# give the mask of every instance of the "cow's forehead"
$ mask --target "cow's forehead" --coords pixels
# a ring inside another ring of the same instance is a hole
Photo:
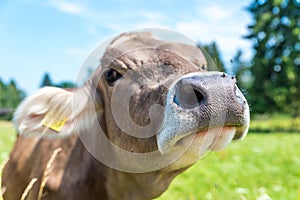
[[[170,61],[170,55],[174,54],[174,57],[181,57],[186,60],[199,67],[203,65],[207,64],[206,58],[200,49],[195,45],[186,44],[173,42],[168,41],[159,39],[155,37],[150,33],[146,32],[138,32],[136,33],[125,33],[120,35],[111,42],[108,46],[105,53],[101,60],[102,67],[106,67],[110,66],[113,62],[121,57],[126,57],[126,55],[132,55],[126,58],[128,59],[123,59],[125,68],[127,64],[126,62],[132,62],[133,55],[134,57],[140,60],[151,60],[151,57],[156,57],[162,55],[161,52],[168,52],[168,57],[164,58]],[[164,59],[163,56],[159,58]]]

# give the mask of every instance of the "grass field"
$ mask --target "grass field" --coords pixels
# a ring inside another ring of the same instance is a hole
[[[13,143],[15,139],[15,131],[13,127],[12,123],[5,121],[0,121],[0,171],[0,178],[1,176],[2,168],[5,160],[8,158],[9,152],[11,150]],[[0,200],[2,200],[1,194],[0,192]],[[0,191],[1,192],[1,189]]]
[[[168,191],[159,198],[160,200],[173,199],[192,200],[196,199],[229,200],[268,200],[267,196],[274,200],[300,200],[300,134],[278,134],[249,134],[245,140],[234,143],[224,150],[216,153],[212,153],[173,181]]]
[[[169,189],[157,200],[210,200],[266,200],[270,199],[277,200],[300,200],[300,134],[275,133],[271,134],[258,134],[252,133],[247,136],[245,140],[233,143],[223,151],[210,153],[210,154],[184,173],[177,177],[172,183]],[[15,137],[15,134],[11,124],[7,122],[0,122],[0,162],[2,163],[7,157]]]
[[[8,154],[12,147],[12,145],[15,140],[15,131],[13,127],[12,123],[5,121],[0,121],[0,162],[1,163],[7,158],[8,158]],[[2,165],[0,164],[0,166]]]

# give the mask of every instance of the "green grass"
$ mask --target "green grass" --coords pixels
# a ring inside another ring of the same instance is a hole
[[[262,132],[266,133],[275,132],[287,132],[291,133],[293,132],[300,133],[300,118],[293,118],[288,116],[278,115],[274,115],[270,116],[266,115],[260,115],[262,116],[257,116],[252,119],[251,122],[250,131],[253,132]]]
[[[175,199],[189,200],[208,199],[217,200],[222,199],[227,200],[255,200],[264,195],[268,195],[274,200],[295,200],[300,199],[300,134],[286,134],[279,133],[275,134],[250,134],[242,141],[232,143],[224,150],[212,153],[175,179],[167,191],[158,200]]]
[[[13,127],[12,123],[5,121],[0,121],[0,163],[1,163],[6,159],[8,158],[8,154],[12,147],[13,142],[15,141],[15,137],[16,135],[15,130]]]
[[[182,174],[175,178],[169,188],[158,200],[210,200],[256,200],[264,195],[268,195],[274,200],[300,200],[300,134],[287,134],[283,133],[263,134],[258,134],[252,133],[247,136],[245,140],[232,143],[226,149],[219,152],[213,152]],[[7,122],[0,122],[0,162],[7,158],[15,137],[15,133],[11,124]]]
[[[14,140],[15,142],[15,137],[16,135],[15,130],[13,127],[12,123],[5,121],[0,121],[0,171],[0,179],[3,165],[5,160],[8,158],[9,152],[11,150]],[[1,195],[0,196],[0,200],[2,200]]]

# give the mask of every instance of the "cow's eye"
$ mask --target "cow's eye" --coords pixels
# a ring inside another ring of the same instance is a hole
[[[106,73],[105,75],[107,82],[110,86],[113,86],[117,80],[121,78],[122,76],[120,73],[113,69],[109,69]]]

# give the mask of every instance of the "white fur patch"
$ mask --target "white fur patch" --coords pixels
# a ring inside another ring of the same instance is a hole
[[[45,87],[40,89],[34,94],[25,99],[20,105],[15,112],[13,120],[16,128],[17,128],[18,134],[22,135],[33,136],[60,137],[69,135],[75,132],[75,126],[73,122],[76,117],[82,117],[82,123],[84,124],[85,118],[83,117],[86,111],[85,108],[88,103],[88,97],[84,90],[77,90],[76,92],[64,90],[64,89],[53,87]],[[62,119],[66,120],[59,129],[55,130],[51,129],[51,125],[55,124]],[[79,93],[76,97],[74,100],[74,93]],[[80,125],[76,124],[78,129]],[[47,120],[47,123],[44,121]]]

